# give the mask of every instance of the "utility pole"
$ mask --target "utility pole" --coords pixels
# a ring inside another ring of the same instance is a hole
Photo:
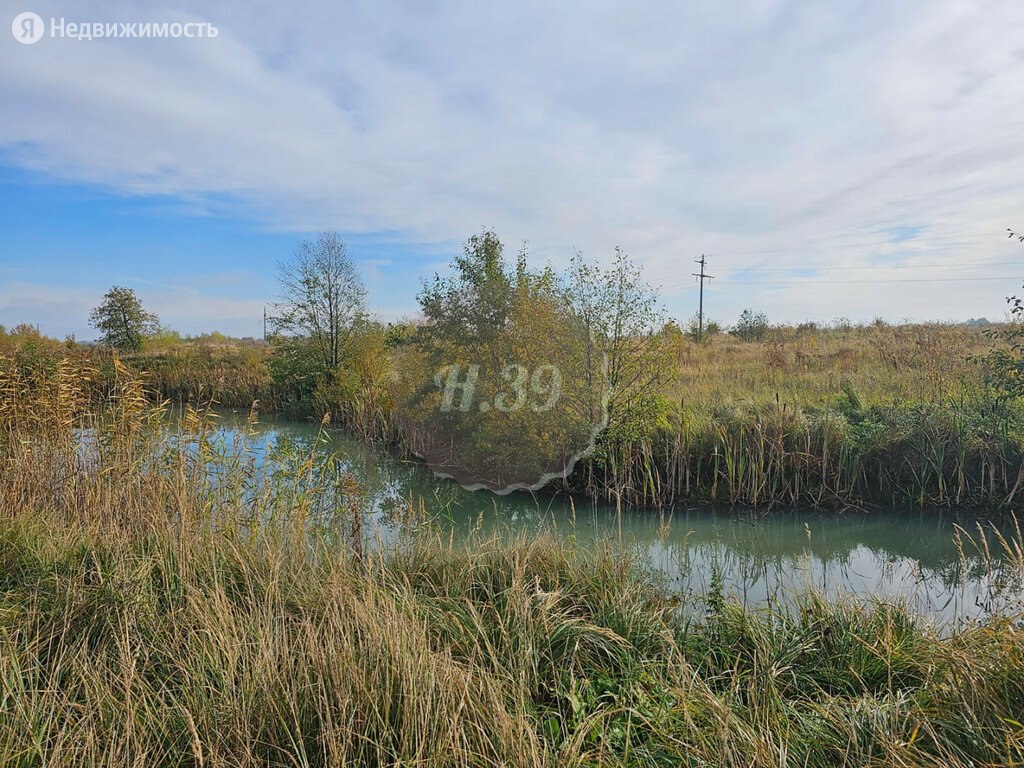
[[[266,306],[263,309],[263,340],[266,341],[267,339],[267,315]]]
[[[698,340],[703,339],[703,291],[705,279],[714,279],[714,277],[705,273],[706,260],[707,258],[703,253],[700,259],[695,261],[700,267],[700,273],[691,273],[700,279],[699,298],[698,327]]]

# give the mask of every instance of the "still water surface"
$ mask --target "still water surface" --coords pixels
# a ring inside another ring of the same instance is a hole
[[[399,460],[339,432],[324,434],[313,424],[264,418],[250,433],[241,417],[225,413],[219,422],[218,437],[226,445],[242,446],[260,462],[267,462],[284,448],[338,454],[339,465],[355,475],[366,495],[364,532],[372,540],[388,542],[400,535],[410,505],[425,512],[432,524],[457,543],[479,535],[532,536],[551,531],[570,546],[591,547],[610,542],[633,548],[681,594],[701,594],[716,583],[750,607],[786,599],[808,585],[829,597],[848,595],[867,600],[878,598],[903,600],[916,611],[945,625],[981,617],[993,609],[1019,606],[1024,590],[1019,571],[1004,557],[988,522],[929,511],[827,513],[814,511],[756,513],[697,507],[616,513],[615,507],[543,494],[515,493],[499,497],[484,491],[468,491],[449,480],[436,478],[421,464]],[[979,525],[987,531],[991,553],[978,546]]]

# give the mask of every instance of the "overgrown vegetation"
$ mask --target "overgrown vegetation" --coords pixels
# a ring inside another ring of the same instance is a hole
[[[743,310],[735,326],[730,332],[735,336],[744,341],[762,341],[767,336],[770,327],[767,316],[763,313],[748,308]]]
[[[588,336],[566,302],[552,269],[530,270],[523,252],[512,262],[505,257],[503,245],[493,232],[485,231],[468,240],[463,254],[454,259],[452,273],[425,283],[418,297],[423,317],[410,341],[393,354],[395,380],[392,389],[404,444],[426,460],[435,471],[448,473],[465,484],[479,484],[497,491],[515,485],[534,486],[546,473],[561,472],[573,447],[580,451],[589,444],[593,425],[600,420],[601,399],[598,363],[593,363]]]
[[[616,445],[613,461],[633,500],[656,505],[696,497],[747,505],[800,504],[836,506],[870,504],[914,504],[920,506],[1011,506],[1020,491],[1024,458],[1024,422],[1019,400],[1001,397],[985,380],[984,371],[971,357],[990,349],[990,342],[979,330],[956,326],[871,326],[844,329],[774,329],[764,342],[745,342],[724,336],[707,345],[685,344],[679,348],[679,383],[664,395],[662,415],[640,439]],[[587,482],[590,490],[613,498],[607,467],[596,466]]]
[[[165,330],[144,338],[141,350],[119,352],[160,396],[176,403],[217,403],[223,407],[282,411],[295,416],[331,420],[362,436],[403,450],[409,447],[408,419],[399,417],[400,404],[409,402],[406,372],[412,367],[429,380],[442,352],[463,364],[492,358],[498,369],[518,356],[532,364],[559,353],[567,338],[586,338],[585,367],[594,376],[607,361],[608,421],[595,450],[562,484],[575,492],[628,505],[666,506],[695,499],[742,505],[899,505],[1013,508],[1024,484],[1024,423],[1020,303],[1012,304],[1010,322],[998,325],[854,325],[842,318],[829,326],[809,322],[793,327],[770,326],[765,316],[749,309],[729,335],[707,331],[699,341],[667,319],[636,266],[621,252],[605,270],[577,256],[565,274],[505,261],[497,234],[486,231],[470,239],[465,254],[454,259],[451,275],[424,286],[419,320],[385,326],[366,317],[361,281],[337,236],[326,232],[283,268],[290,282],[269,342],[209,336],[185,341]],[[96,370],[97,390],[111,386],[114,352],[53,341],[24,326],[0,337],[0,347],[27,370],[53,370],[60,358],[88,361]],[[532,428],[480,414],[479,451],[491,451],[498,469],[511,449],[531,456],[529,434],[543,440],[550,419],[538,418]]]
[[[1024,668],[1021,615],[1005,613],[944,634],[897,605],[830,602],[807,592],[790,609],[745,610],[718,590],[680,602],[624,550],[578,551],[551,539],[513,542],[487,541],[455,550],[422,529],[387,549],[363,550],[358,528],[343,523],[360,511],[359,486],[324,459],[283,455],[272,471],[263,471],[245,451],[218,446],[205,413],[187,409],[177,428],[167,430],[164,407],[152,405],[141,380],[120,362],[99,401],[94,397],[94,369],[66,358],[33,379],[5,356],[0,373],[0,764],[23,766],[147,765],[162,766],[424,765],[439,766],[859,766],[863,765],[1010,766],[1024,761]],[[1008,559],[1024,575],[1018,542],[1006,542]]]

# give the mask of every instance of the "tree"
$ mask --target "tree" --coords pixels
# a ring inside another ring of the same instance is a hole
[[[452,262],[452,274],[444,277],[436,273],[430,282],[425,282],[418,297],[424,321],[417,330],[417,344],[429,353],[434,363],[453,349],[467,350],[496,364],[502,347],[497,341],[507,329],[515,311],[516,300],[527,293],[553,293],[555,281],[553,272],[548,268],[535,273],[527,269],[525,251],[518,253],[514,266],[509,264],[504,255],[504,247],[495,231],[487,230],[468,239],[462,255],[455,256]]]
[[[713,337],[721,333],[721,326],[717,321],[706,318],[708,317],[701,318],[695,313],[687,322],[685,334],[693,343],[709,343]]]
[[[144,339],[158,332],[159,328],[158,318],[155,314],[145,311],[140,300],[132,289],[120,286],[114,286],[104,296],[100,305],[93,309],[90,315],[90,324],[102,332],[102,340],[104,344],[118,349],[136,351],[141,348]]]
[[[418,297],[422,318],[409,342],[395,349],[394,390],[399,422],[408,446],[435,471],[455,478],[463,484],[503,492],[516,487],[537,488],[552,477],[567,473],[581,454],[590,449],[602,421],[600,381],[586,378],[585,356],[587,336],[568,304],[559,281],[552,268],[530,269],[524,249],[513,259],[507,258],[497,233],[486,230],[468,239],[463,252],[453,258],[450,272],[425,282]]]
[[[769,324],[767,316],[761,312],[755,312],[750,308],[743,310],[735,328],[730,332],[734,335],[744,341],[760,341],[764,339],[769,329]]]
[[[656,400],[672,371],[672,336],[661,332],[665,325],[665,314],[655,289],[644,281],[641,269],[618,247],[611,267],[604,271],[599,265],[586,262],[578,252],[571,262],[564,288],[572,312],[587,331],[587,336],[593,348],[588,355],[588,366],[595,377],[600,375],[602,365],[606,365],[605,383],[608,389],[607,404],[608,427],[611,432],[628,434],[637,431],[647,421]]]
[[[365,301],[366,291],[356,267],[347,252],[346,245],[333,230],[318,233],[314,241],[303,241],[291,258],[277,264],[282,301],[275,305],[276,314],[269,319],[274,335],[286,337],[291,347],[298,343],[312,359],[316,369],[328,383],[332,382],[358,327],[367,317]]]

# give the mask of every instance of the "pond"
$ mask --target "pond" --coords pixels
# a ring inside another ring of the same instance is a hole
[[[216,439],[242,446],[260,462],[283,447],[337,454],[339,465],[356,477],[365,496],[364,534],[372,541],[392,541],[408,526],[410,506],[423,512],[433,527],[457,544],[476,536],[535,536],[549,531],[570,546],[593,547],[609,543],[632,548],[681,595],[700,594],[715,585],[750,607],[787,600],[805,587],[813,587],[829,599],[839,596],[905,601],[917,613],[948,625],[979,618],[993,610],[1017,607],[1024,592],[1020,568],[997,540],[997,531],[1015,541],[1016,527],[929,510],[821,512],[817,510],[754,512],[695,506],[662,511],[624,510],[619,515],[613,505],[571,500],[563,495],[519,492],[500,497],[486,491],[467,491],[452,481],[435,477],[421,464],[395,458],[340,431],[322,432],[316,424],[263,418],[250,432],[242,415],[221,414]]]

